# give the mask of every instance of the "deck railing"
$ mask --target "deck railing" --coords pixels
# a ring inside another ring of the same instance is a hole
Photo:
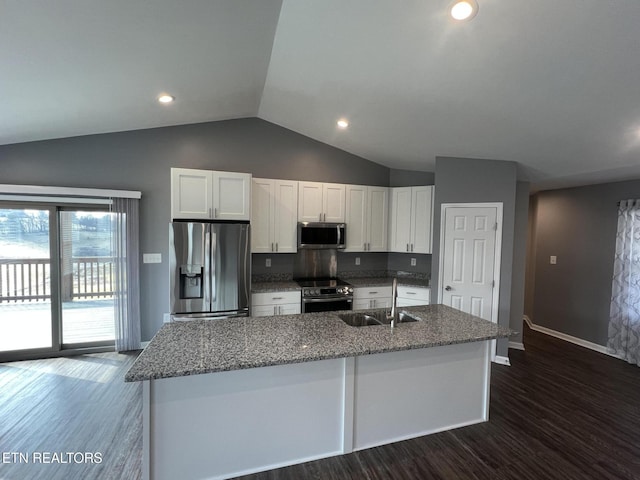
[[[0,259],[0,303],[7,302],[32,302],[45,301],[51,298],[51,268],[49,259],[14,259],[8,260]],[[107,298],[113,296],[114,290],[114,257],[72,257],[69,273],[63,272],[61,282],[61,292],[63,301],[69,301],[77,299]]]

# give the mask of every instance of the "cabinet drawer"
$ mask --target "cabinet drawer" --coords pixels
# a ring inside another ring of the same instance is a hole
[[[297,314],[301,313],[301,306],[299,302],[294,304],[262,305],[252,306],[251,312],[251,316],[256,317],[269,316],[282,315]]]
[[[430,288],[416,287],[398,286],[398,297],[406,298],[406,299],[418,301],[426,301],[428,304],[430,300]]]
[[[368,299],[385,298],[390,298],[392,294],[392,286],[376,286],[374,287],[359,287],[354,289],[354,300],[359,299]]]
[[[300,304],[301,300],[301,291],[275,291],[273,292],[252,293],[252,306],[269,305],[291,304],[295,303]]]

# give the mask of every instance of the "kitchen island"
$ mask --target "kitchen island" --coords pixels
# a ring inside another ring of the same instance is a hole
[[[252,318],[179,322],[164,325],[126,375],[126,381],[143,381],[143,475],[151,479],[227,478],[367,448],[488,420],[491,347],[492,339],[509,336],[510,330],[442,305],[402,308],[421,321],[390,326],[349,327],[335,312]]]

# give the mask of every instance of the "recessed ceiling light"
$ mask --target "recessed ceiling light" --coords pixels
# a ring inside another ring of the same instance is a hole
[[[450,13],[452,17],[456,20],[470,20],[477,14],[478,10],[478,3],[474,0],[455,0],[450,9]]]
[[[173,102],[175,99],[176,98],[172,96],[167,94],[163,94],[158,97],[158,101],[165,104]]]
[[[339,119],[337,122],[337,126],[341,129],[345,129],[349,126],[349,122],[345,119]]]

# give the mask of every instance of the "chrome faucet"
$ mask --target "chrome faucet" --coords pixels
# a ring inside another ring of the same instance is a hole
[[[392,304],[390,314],[389,316],[391,328],[395,327],[396,320],[397,298],[397,279],[398,278],[394,277],[392,283]]]

